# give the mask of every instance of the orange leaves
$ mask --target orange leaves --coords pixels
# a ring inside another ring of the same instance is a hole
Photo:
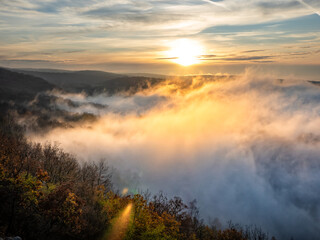
[[[66,229],[71,229],[71,231],[76,233],[81,230],[81,219],[83,202],[76,194],[71,191],[68,185],[62,185],[47,195],[41,202],[41,208],[48,218],[55,222]]]
[[[50,178],[47,171],[44,170],[40,168],[38,168],[37,171],[37,177],[40,181],[45,182],[47,182]]]

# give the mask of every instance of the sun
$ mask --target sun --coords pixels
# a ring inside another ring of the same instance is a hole
[[[200,61],[200,56],[203,55],[203,48],[199,42],[193,40],[187,39],[180,39],[175,41],[170,44],[170,49],[167,53],[167,57],[173,62],[174,62],[183,66],[188,66],[199,63]]]

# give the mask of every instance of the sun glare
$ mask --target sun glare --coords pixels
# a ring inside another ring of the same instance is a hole
[[[197,41],[186,39],[180,39],[175,41],[170,44],[170,49],[167,54],[168,58],[169,58],[174,62],[183,66],[188,66],[199,63],[200,59],[199,58],[203,53],[203,48]]]

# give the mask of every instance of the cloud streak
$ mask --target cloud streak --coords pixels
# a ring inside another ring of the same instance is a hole
[[[300,1],[300,3],[308,8],[318,15],[320,16],[320,11],[311,6],[304,1],[302,0],[298,0],[299,3]]]

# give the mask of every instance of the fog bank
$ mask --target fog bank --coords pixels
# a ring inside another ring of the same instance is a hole
[[[200,212],[205,219],[218,217],[222,223],[229,220],[243,224],[255,224],[281,239],[287,239],[293,235],[296,239],[315,239],[319,236],[320,178],[320,88],[307,81],[288,78],[283,80],[271,75],[259,75],[252,71],[248,71],[237,77],[221,76],[215,80],[197,76],[190,80],[182,79],[172,79],[158,86],[141,91],[133,95],[126,94],[89,96],[82,94],[66,94],[58,92],[50,92],[59,99],[70,100],[79,104],[73,105],[60,100],[53,103],[59,108],[72,112],[89,112],[98,116],[98,120],[71,128],[57,128],[44,134],[28,133],[31,140],[39,142],[59,142],[62,148],[74,154],[82,160],[94,160],[104,157],[119,171],[119,177],[114,179],[119,187],[128,187],[131,192],[141,189],[150,189],[153,193],[162,190],[171,196],[178,195],[187,201],[197,199]]]

